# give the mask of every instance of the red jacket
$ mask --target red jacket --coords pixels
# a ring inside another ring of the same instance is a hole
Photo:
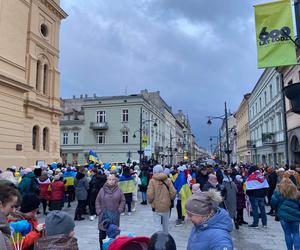
[[[55,181],[51,183],[50,186],[51,189],[50,200],[56,201],[61,200],[64,198],[64,194],[65,190],[64,183],[61,181]]]
[[[28,217],[20,212],[16,212],[11,214],[8,216],[8,223],[11,222],[15,222],[21,220],[27,220],[32,226],[32,231],[31,231],[25,236],[23,241],[22,250],[30,250],[30,249],[34,244],[42,235],[40,232],[38,232],[35,230],[39,223],[35,217],[34,218]]]

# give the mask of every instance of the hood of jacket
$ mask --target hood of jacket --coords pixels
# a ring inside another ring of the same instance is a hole
[[[76,238],[67,236],[67,235],[62,234],[60,235],[48,236],[40,238],[35,244],[35,249],[38,250],[54,250],[52,249],[76,250],[78,249],[78,245],[77,240]]]
[[[233,229],[232,219],[230,217],[227,211],[221,208],[218,208],[217,211],[213,217],[212,217],[206,222],[195,226],[197,230],[218,229],[222,229],[226,231],[231,232]]]
[[[22,178],[35,178],[35,176],[33,172],[31,172],[27,174]]]
[[[155,174],[154,174],[152,178],[158,181],[163,181],[167,179],[168,177],[166,174],[162,173],[157,173]]]
[[[50,179],[49,178],[47,175],[43,175],[38,178],[39,183],[44,184],[46,184],[50,183]]]
[[[76,179],[79,180],[84,178],[85,176],[86,175],[80,172],[79,171],[76,175]]]
[[[109,186],[106,182],[103,187],[104,192],[111,194],[117,191],[119,188],[118,184],[117,184],[113,186]]]

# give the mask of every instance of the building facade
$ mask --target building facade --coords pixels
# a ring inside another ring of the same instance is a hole
[[[59,147],[59,120],[61,115],[60,104],[60,84],[58,67],[59,59],[59,35],[61,20],[68,16],[60,7],[59,0],[46,1],[42,0],[11,0],[1,1],[0,44],[0,127],[0,160],[2,168],[10,165],[27,166],[34,165],[37,160],[43,160],[47,163],[60,160]]]
[[[248,102],[251,94],[249,93],[245,95],[244,95],[243,99],[236,113],[236,122],[237,144],[237,160],[238,162],[249,163],[251,162],[251,146],[249,129],[248,118]]]
[[[265,164],[274,165],[277,163],[281,165],[285,165],[285,145],[283,125],[283,108],[281,95],[280,76],[274,68],[269,68],[264,71],[254,88],[249,99],[249,110],[248,108],[250,139],[252,147],[251,148],[252,162],[259,164]]]
[[[87,162],[90,149],[96,152],[102,162],[127,162],[130,157],[130,160],[139,162],[140,138],[144,158],[157,160],[161,163],[166,164],[176,163],[179,159],[181,150],[177,146],[178,141],[184,141],[184,134],[183,129],[179,133],[178,126],[178,122],[170,107],[164,101],[161,97],[159,92],[150,92],[144,90],[137,94],[125,96],[99,97],[95,95],[93,97],[83,96],[79,98],[74,97],[70,99],[63,100],[64,117],[60,122],[61,140],[61,153],[63,161],[68,163],[81,164]],[[176,136],[180,134],[179,138]]]
[[[288,135],[288,146],[289,164],[294,165],[300,166],[300,117],[299,113],[293,112],[291,104],[291,100],[285,98],[286,108],[287,131]],[[300,68],[298,64],[293,66],[283,67],[279,69],[283,76],[283,82],[285,87],[290,86],[296,87],[296,85],[299,85],[300,79]],[[293,90],[299,97],[299,89]],[[299,61],[299,52],[298,50],[298,63]]]

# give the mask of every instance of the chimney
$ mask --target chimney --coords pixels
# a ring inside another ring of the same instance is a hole
[[[96,98],[97,97],[95,93],[94,92],[93,96],[95,100]]]
[[[82,93],[80,96],[80,99],[84,98],[83,97]]]
[[[88,96],[89,95],[85,94],[85,98],[88,98]]]
[[[73,95],[73,99],[77,98],[75,97],[77,96]]]

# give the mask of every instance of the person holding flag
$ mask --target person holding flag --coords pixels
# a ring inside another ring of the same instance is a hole
[[[89,161],[100,164],[99,158],[98,157],[96,153],[92,150],[90,150],[89,153]]]
[[[269,186],[268,182],[264,176],[256,166],[252,166],[249,170],[249,176],[246,181],[246,193],[249,197],[253,213],[253,223],[248,227],[258,228],[259,216],[258,209],[260,210],[263,227],[267,227],[267,217],[265,209],[265,197],[267,193]]]
[[[178,219],[176,223],[177,226],[181,225],[185,218],[186,213],[185,206],[187,200],[192,196],[192,192],[191,192],[185,171],[187,171],[185,166],[183,165],[178,168],[179,173],[174,183],[174,186],[177,192],[177,202],[176,206],[178,217]]]

